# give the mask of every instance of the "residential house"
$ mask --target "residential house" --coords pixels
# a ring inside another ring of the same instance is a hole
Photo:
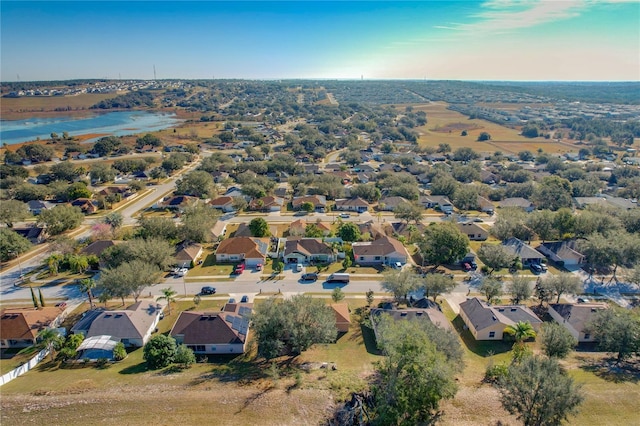
[[[119,195],[122,198],[126,197],[129,191],[126,187],[114,186],[109,186],[100,190],[97,194],[104,197],[115,194]]]
[[[7,308],[2,310],[0,314],[0,348],[4,349],[9,348],[24,348],[36,344],[38,334],[45,329],[58,327],[64,318],[64,309],[57,307],[43,307],[38,309],[32,308]]]
[[[158,208],[166,208],[172,210],[176,210],[180,212],[183,212],[185,208],[196,203],[199,200],[195,197],[184,195],[175,196],[169,197],[163,201],[158,204]]]
[[[352,182],[353,178],[351,174],[345,171],[334,171],[332,174],[340,179],[343,185],[347,184]]]
[[[392,211],[396,209],[399,205],[404,204],[411,204],[411,202],[403,197],[397,196],[388,196],[390,197],[385,197],[379,200],[378,205],[378,210],[383,211]]]
[[[48,210],[54,207],[52,206],[55,206],[51,203],[46,201],[35,200],[31,200],[26,203],[28,209],[30,213],[37,216],[38,215],[44,210]]]
[[[536,250],[532,247],[517,238],[512,237],[502,243],[508,253],[519,258],[523,266],[526,266],[532,264],[540,264],[546,259],[544,255]]]
[[[239,237],[233,237],[224,240],[219,244],[216,253],[216,262],[244,262],[248,267],[251,266],[255,267],[258,264],[264,264],[269,246],[269,238]]]
[[[395,321],[427,321],[432,323],[440,328],[453,331],[453,327],[441,310],[439,304],[427,299],[420,299],[418,306],[400,309],[395,308],[391,303],[382,308],[374,308],[370,310],[370,318],[377,341],[379,334],[378,325],[382,316],[386,315]]]
[[[179,267],[184,268],[189,268],[193,267],[196,263],[198,259],[202,254],[203,250],[203,246],[199,244],[188,241],[183,241],[176,246],[176,252],[174,255],[175,264]]]
[[[499,208],[512,207],[517,207],[521,208],[527,212],[532,212],[536,207],[528,200],[524,198],[520,197],[514,197],[512,198],[506,198],[498,203]]]
[[[208,355],[225,354],[239,354],[245,351],[249,333],[252,304],[248,303],[226,304],[221,312],[189,311],[182,311],[169,333],[179,344],[183,344],[198,354]]]
[[[601,206],[607,206],[607,201],[602,197],[573,197],[574,205],[579,209],[583,209],[590,205]]]
[[[485,241],[489,236],[489,232],[477,224],[473,222],[460,222],[456,224],[457,228],[464,234],[472,241]]]
[[[91,214],[95,213],[98,209],[98,207],[94,204],[93,203],[91,199],[85,198],[78,198],[78,199],[71,201],[70,204],[72,206],[79,207],[81,211],[85,214]]]
[[[460,316],[469,330],[476,340],[502,340],[504,336],[504,329],[508,326],[512,326],[519,322],[528,322],[534,329],[539,332],[542,322],[529,308],[523,305],[502,305],[494,306],[490,305],[476,297],[464,301],[460,305]]]
[[[269,212],[280,212],[284,204],[284,199],[279,197],[269,196],[265,196],[265,197],[254,199],[249,202],[248,207],[249,210]]]
[[[235,211],[233,204],[234,198],[230,196],[221,196],[216,198],[209,201],[208,203],[212,208],[220,210],[226,213]]]
[[[215,225],[212,227],[210,231],[213,238],[213,241],[218,241],[222,239],[226,234],[226,228],[227,224],[226,223],[221,221],[217,221]]]
[[[380,225],[375,223],[373,220],[371,220],[364,223],[357,224],[361,234],[363,236],[368,234],[369,238],[374,240],[384,236],[386,236],[386,234]]]
[[[304,235],[306,231],[306,227],[311,224],[316,226],[322,232],[324,236],[328,236],[332,230],[330,225],[322,222],[321,221],[309,222],[304,219],[298,219],[291,223],[289,229],[289,236],[300,236]]]
[[[317,262],[324,263],[329,263],[334,262],[336,258],[332,247],[321,240],[317,238],[291,238],[286,241],[283,255],[285,263],[313,263]]]
[[[445,213],[451,213],[454,209],[453,205],[447,196],[433,195],[427,196],[421,196],[419,199],[419,203],[421,204],[426,208],[437,209]]]
[[[14,232],[30,241],[33,244],[40,244],[46,241],[48,234],[45,227],[32,224],[32,225],[21,227],[16,227],[10,228]]]
[[[292,202],[292,206],[294,210],[300,210],[302,205],[307,202],[311,203],[314,207],[314,210],[319,211],[323,211],[326,207],[326,197],[321,195],[313,195],[307,196],[295,197]]]
[[[335,201],[335,210],[342,211],[354,211],[360,213],[366,212],[369,207],[369,203],[359,197],[354,198],[346,199],[339,199]]]
[[[576,250],[576,240],[567,240],[569,241],[546,242],[537,247],[537,250],[555,262],[560,263],[565,266],[578,266],[585,262],[585,256]]]
[[[102,311],[88,324],[83,324],[85,328],[77,328],[76,331],[85,335],[85,337],[102,336],[109,336],[123,343],[125,347],[143,347],[151,337],[151,334],[154,332],[162,314],[162,307],[154,302],[146,301],[139,301],[125,310]]]
[[[480,178],[481,182],[488,185],[492,185],[498,182],[499,178],[493,173],[487,170],[481,170],[480,173]]]
[[[492,202],[481,196],[477,197],[478,206],[478,210],[487,214],[492,215],[494,214],[495,208],[494,204]]]
[[[354,242],[352,245],[355,263],[361,265],[391,265],[397,262],[404,264],[407,262],[409,255],[402,243],[394,238],[385,236],[370,242]]]
[[[336,320],[336,327],[339,333],[344,333],[348,332],[351,324],[350,317],[350,313],[349,308],[347,303],[334,303],[330,305],[334,312]]]
[[[100,257],[103,252],[107,249],[116,245],[123,241],[107,240],[99,240],[93,242],[87,246],[82,249],[80,253],[86,256],[93,256]]]
[[[579,343],[597,341],[589,331],[586,326],[593,316],[597,312],[608,307],[605,303],[565,303],[563,304],[549,304],[548,312],[555,321],[563,326],[576,338]]]

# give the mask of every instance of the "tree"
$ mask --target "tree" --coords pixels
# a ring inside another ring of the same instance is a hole
[[[457,368],[454,362],[448,360],[445,354],[439,350],[419,321],[391,321],[384,314],[378,323],[379,345],[386,357],[376,367],[378,378],[373,386],[372,393],[375,405],[375,424],[427,424],[432,421],[442,399],[452,399],[457,391],[455,376]]]
[[[536,338],[536,333],[532,326],[529,322],[525,321],[519,321],[512,325],[509,325],[504,329],[504,333],[512,336],[515,340],[516,344],[520,343],[530,338]]]
[[[336,303],[341,301],[345,298],[345,294],[342,291],[340,287],[335,287],[332,292],[332,296],[331,294],[332,300]]]
[[[345,271],[350,267],[352,266],[352,261],[350,256],[348,254],[343,261],[342,264],[343,268]]]
[[[268,360],[281,355],[286,343],[294,354],[300,354],[316,343],[327,343],[335,341],[337,330],[335,326],[335,316],[332,309],[321,300],[305,295],[295,295],[290,299],[279,301],[275,298],[271,298],[257,306],[251,318],[258,343],[258,353]]]
[[[157,301],[162,300],[166,300],[167,302],[168,311],[168,315],[171,315],[171,303],[176,301],[175,296],[177,293],[173,288],[169,287],[168,287],[161,290],[162,296],[161,296],[156,299]]]
[[[33,246],[30,241],[8,228],[0,228],[0,261],[4,262],[15,258],[27,251]]]
[[[338,228],[337,235],[339,237],[344,241],[350,242],[359,241],[361,238],[361,234],[358,226],[351,222],[346,222],[340,224]]]
[[[121,213],[117,212],[111,212],[105,216],[103,220],[106,224],[110,225],[113,230],[117,229],[121,227],[123,223],[123,217]]]
[[[284,267],[284,263],[281,261],[277,259],[274,259],[272,263],[272,268],[274,272],[279,273],[283,271]]]
[[[552,239],[556,235],[556,231],[554,227],[554,214],[549,210],[538,210],[529,214],[526,223],[531,229],[543,242]]]
[[[176,194],[181,194],[204,198],[212,196],[215,191],[215,186],[212,175],[205,171],[196,170],[191,172],[176,182]]]
[[[548,176],[543,178],[541,182],[537,185],[531,198],[531,201],[535,203],[538,208],[543,209],[547,209],[555,211],[563,207],[572,207],[572,189],[571,184],[568,180],[555,176]]]
[[[545,286],[553,292],[557,297],[556,303],[559,303],[561,295],[566,293],[575,294],[580,293],[583,288],[580,278],[570,273],[562,273],[557,275],[551,275],[545,278]]]
[[[425,297],[433,297],[433,301],[436,302],[437,297],[442,294],[446,294],[451,292],[455,287],[456,283],[453,279],[445,275],[439,274],[428,274],[423,278],[422,282],[425,292]]]
[[[38,309],[39,307],[38,301],[34,292],[33,287],[29,286],[31,295],[32,301],[33,304],[35,309]]]
[[[113,350],[113,357],[114,361],[119,361],[123,360],[127,357],[127,353],[124,344],[121,342],[117,342]]]
[[[113,246],[108,248],[100,255],[100,259],[110,268],[115,268],[126,262],[136,260],[154,267],[160,272],[165,270],[174,261],[173,256],[175,249],[170,243],[159,238],[151,238],[147,239],[135,238],[124,243]]]
[[[45,307],[46,306],[45,301],[41,288],[38,288],[39,298],[40,305],[41,307]]]
[[[186,208],[182,218],[182,227],[179,228],[179,234],[182,240],[192,241],[198,243],[210,242],[212,238],[211,230],[215,225],[220,214],[215,210],[203,204],[196,204]]]
[[[50,170],[50,174],[54,177],[55,180],[60,180],[64,181],[71,182],[80,175],[79,174],[75,166],[72,162],[68,161],[64,161],[55,164],[51,166]]]
[[[558,426],[571,415],[577,413],[577,408],[581,403],[583,398],[578,387],[568,375],[564,372],[556,360],[538,357],[527,357],[520,363],[514,363],[508,369],[508,374],[501,378],[498,383],[502,405],[509,413],[517,415],[518,419],[522,421],[525,426]]]
[[[158,369],[167,367],[173,362],[176,354],[177,348],[175,339],[173,337],[162,334],[156,334],[146,343],[143,349],[143,358],[150,369]]]
[[[487,141],[491,139],[491,135],[487,132],[481,132],[477,139],[477,141]]]
[[[598,310],[587,324],[585,331],[590,332],[598,343],[598,349],[609,352],[617,353],[617,364],[640,352],[640,318],[637,313],[622,309],[609,308]]]
[[[365,293],[366,300],[367,302],[367,306],[371,306],[374,300],[374,291],[370,289]]]
[[[257,237],[264,237],[269,235],[269,231],[268,224],[263,218],[255,218],[250,221],[249,226],[250,231],[252,236]]]
[[[181,368],[185,369],[189,367],[196,362],[196,358],[193,350],[189,348],[186,345],[182,344],[177,346],[173,362],[180,364]]]
[[[303,202],[300,207],[302,211],[304,211],[308,213],[312,213],[313,212],[315,208],[313,203],[309,202]]]
[[[551,289],[547,281],[538,278],[534,287],[534,293],[537,299],[539,300],[540,304],[539,306],[542,306],[544,302],[549,303],[552,299],[554,294],[553,289]]]
[[[449,174],[440,172],[432,178],[431,187],[431,195],[443,195],[448,197],[452,197],[459,185],[457,181]]]
[[[562,325],[554,322],[546,322],[542,324],[541,343],[545,354],[549,357],[559,358],[561,359],[566,357],[569,353],[578,343],[577,339]]]
[[[171,218],[165,217],[150,217],[144,218],[139,219],[138,224],[137,235],[144,239],[157,238],[170,241],[177,239],[178,231],[175,223]]]
[[[459,230],[455,224],[448,222],[431,224],[425,231],[423,236],[418,240],[417,244],[421,252],[422,258],[428,263],[436,266],[454,263],[465,256],[468,251],[469,241],[468,237]]]
[[[455,161],[468,162],[475,159],[479,158],[480,156],[476,151],[471,148],[467,147],[462,147],[457,149],[453,154],[453,160]]]
[[[54,352],[62,348],[65,340],[58,330],[50,328],[46,328],[40,332],[37,337],[37,341],[39,342],[39,346],[47,350],[51,357],[51,361],[54,361]]]
[[[74,182],[68,186],[66,192],[66,196],[68,200],[75,200],[81,198],[91,198],[93,194],[87,187],[87,185],[83,182]]]
[[[90,304],[90,308],[93,308],[93,290],[96,286],[96,281],[91,278],[86,278],[79,281],[79,289],[81,293],[86,293]]]
[[[478,199],[478,189],[472,185],[465,185],[457,188],[453,195],[452,203],[459,209],[466,210],[476,210],[479,208]]]
[[[383,280],[380,286],[387,292],[392,293],[396,301],[399,302],[407,299],[407,294],[412,291],[416,290],[420,284],[420,278],[414,272],[407,268],[401,270],[391,269],[383,273]]]
[[[487,302],[491,303],[502,295],[502,284],[500,281],[490,278],[484,280],[478,290],[487,298]]]
[[[103,270],[100,275],[97,285],[107,297],[116,297],[121,298],[124,306],[124,298],[132,294],[137,303],[142,290],[146,287],[155,284],[161,275],[160,271],[155,264],[136,259],[123,263],[112,269],[108,268]]]
[[[527,301],[533,294],[533,290],[531,286],[528,278],[516,275],[514,275],[511,281],[508,285],[508,291],[511,295],[511,300],[513,304],[518,304],[523,301]]]
[[[408,223],[412,222],[419,223],[422,219],[422,215],[424,211],[423,207],[410,203],[403,202],[398,204],[393,211],[396,218],[407,222]]]
[[[50,210],[45,210],[38,216],[38,224],[43,224],[47,226],[47,229],[50,235],[57,235],[68,230],[74,229],[82,223],[84,216],[79,207],[63,205],[59,205]]]
[[[12,228],[14,223],[25,219],[30,216],[27,206],[27,204],[17,200],[3,200],[0,204],[0,222],[5,223],[7,227]]]
[[[499,244],[482,244],[477,253],[479,259],[490,269],[488,273],[490,276],[496,269],[500,269],[508,267],[512,265],[514,260],[513,256],[507,252],[504,246]]]

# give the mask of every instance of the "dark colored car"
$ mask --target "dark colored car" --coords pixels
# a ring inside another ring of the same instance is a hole
[[[248,303],[249,300],[247,295],[243,295],[240,301],[240,303]]]
[[[532,264],[531,263],[530,268],[534,273],[538,274],[542,272],[544,272],[543,271],[542,267],[538,264]]]
[[[206,286],[201,288],[201,294],[204,295],[216,294],[216,290],[214,287]]]
[[[235,304],[236,302],[237,301],[233,298],[230,298],[228,301],[229,304]]]
[[[314,273],[306,273],[302,275],[301,279],[307,281],[316,281],[318,278],[318,274]]]

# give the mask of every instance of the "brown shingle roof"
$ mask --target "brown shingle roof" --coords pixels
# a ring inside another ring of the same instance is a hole
[[[40,309],[30,308],[11,308],[3,309],[0,315],[0,338],[3,340],[13,339],[17,340],[28,339],[35,339],[40,331],[51,326],[63,311],[63,310],[57,307],[45,307]]]
[[[268,239],[263,239],[247,237],[234,237],[223,240],[219,245],[216,254],[243,254],[245,258],[253,258],[264,257],[268,248]]]
[[[237,327],[239,321],[243,321],[243,316],[250,312],[252,304],[227,304],[223,312],[205,312],[183,311],[174,325],[170,333],[171,336],[183,335],[183,343],[187,345],[202,344],[241,344],[245,342],[248,334],[248,322],[246,325],[246,330],[242,327]],[[239,311],[242,307],[246,308],[243,312]],[[236,322],[236,327],[234,327],[234,318]],[[245,316],[244,321],[248,321]]]

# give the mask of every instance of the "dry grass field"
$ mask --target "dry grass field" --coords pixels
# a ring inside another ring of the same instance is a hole
[[[578,152],[578,148],[572,149],[570,143],[560,143],[541,138],[531,139],[521,136],[518,129],[512,129],[481,119],[470,119],[461,113],[447,109],[447,103],[438,102],[424,105],[413,105],[414,110],[424,111],[427,115],[428,124],[415,129],[420,133],[419,142],[422,145],[437,147],[440,143],[448,143],[454,150],[461,147],[470,147],[479,152],[492,153],[496,151],[501,151],[507,153],[516,153],[520,151],[527,150],[534,152],[541,147],[545,152],[558,153],[573,151]],[[478,142],[477,137],[482,132],[488,132],[491,136],[491,141]],[[468,136],[461,136],[462,130],[467,130]]]
[[[9,98],[2,98],[0,105],[0,113],[3,119],[10,120],[18,120],[36,116],[43,117],[62,115],[70,115],[93,114],[97,110],[89,110],[89,107],[103,100],[113,98],[122,93],[110,93],[108,94],[83,94],[71,96],[31,97]],[[69,111],[55,111],[63,108]]]

